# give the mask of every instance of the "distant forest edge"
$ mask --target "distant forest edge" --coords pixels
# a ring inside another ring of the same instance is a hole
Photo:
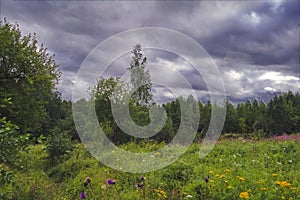
[[[0,96],[1,102],[0,110],[1,140],[3,144],[11,140],[15,142],[12,147],[25,139],[37,143],[41,140],[49,137],[53,141],[80,140],[75,127],[72,114],[72,102],[62,99],[56,88],[61,73],[54,59],[54,55],[50,55],[43,45],[38,46],[35,33],[22,37],[18,24],[11,24],[5,20],[0,25],[0,64],[1,68],[0,75]],[[292,133],[299,132],[300,124],[300,94],[289,91],[279,96],[275,95],[268,103],[256,100],[243,102],[234,107],[228,100],[223,100],[227,110],[223,133],[257,133],[264,137],[268,137],[275,134]],[[151,139],[159,141],[169,142],[175,135],[180,125],[181,110],[179,100],[196,102],[199,106],[200,117],[197,138],[203,137],[208,129],[212,107],[217,105],[209,101],[205,103],[197,102],[191,96],[186,99],[180,97],[174,101],[157,106],[152,99],[150,77],[145,69],[146,57],[142,54],[140,45],[136,45],[132,50],[133,58],[129,70],[131,74],[131,84],[135,86],[141,77],[149,83],[138,89],[131,98],[130,113],[133,120],[137,125],[144,126],[150,123],[149,112],[149,106],[154,105],[167,111],[167,118],[164,127]],[[114,77],[100,78],[97,85],[91,92],[91,96],[95,101],[95,107],[100,125],[109,138],[116,144],[122,144],[132,141],[140,141],[122,132],[118,127],[112,115],[110,102],[113,89],[121,80]],[[88,103],[89,100],[80,99],[75,103]]]

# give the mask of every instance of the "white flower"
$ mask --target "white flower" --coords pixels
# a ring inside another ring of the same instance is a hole
[[[193,198],[193,196],[191,195],[187,195],[186,198]]]

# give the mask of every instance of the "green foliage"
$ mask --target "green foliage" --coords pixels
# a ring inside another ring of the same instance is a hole
[[[11,98],[12,104],[0,108],[0,113],[13,123],[18,125],[22,133],[36,133],[41,130],[42,125],[47,115],[45,106],[48,102],[48,98],[51,94],[54,87],[58,80],[60,74],[57,70],[57,65],[53,59],[53,56],[47,53],[47,48],[37,45],[36,34],[24,36],[22,37],[18,24],[10,24],[4,18],[4,21],[0,23],[0,99]]]
[[[238,132],[238,127],[237,112],[233,105],[228,101],[225,102],[226,108],[226,117],[224,126],[223,131],[225,133],[234,132],[234,133]]]
[[[268,128],[272,130],[276,133],[291,133],[297,131],[299,127],[296,125],[298,125],[300,120],[299,116],[300,104],[299,105],[300,99],[300,95],[298,94],[295,95],[290,91],[284,95],[276,96],[270,101],[268,108],[268,112],[270,119],[270,123]]]
[[[97,115],[98,119],[100,122],[104,122],[106,120],[113,121],[113,118],[111,108],[111,101],[113,101],[116,96],[118,96],[123,97],[128,89],[128,84],[124,81],[119,78],[110,77],[108,78],[100,77],[98,81],[96,86],[92,89],[91,93],[91,97],[94,98],[95,102],[95,108]],[[113,97],[113,93],[117,84],[118,84],[123,88],[118,91],[119,93],[114,96]]]
[[[0,119],[0,163],[4,163],[12,165],[13,164],[15,160],[14,159],[18,151],[22,149],[25,145],[28,138],[28,136],[20,135],[18,131],[18,126],[14,125],[11,121],[6,121],[8,120],[4,117]]]
[[[132,97],[133,101],[135,105],[146,106],[151,106],[153,100],[152,97],[151,86],[152,86],[150,78],[150,74],[148,70],[146,70],[146,66],[147,60],[142,51],[141,45],[137,44],[138,45],[135,45],[132,51],[132,60],[128,69],[130,73],[131,86],[132,86],[135,91],[133,92]]]
[[[72,105],[71,101],[63,100],[58,92],[53,92],[49,98],[48,97],[48,102],[45,106],[47,114],[45,121],[42,124],[42,132],[45,136],[49,135],[54,128],[56,128],[60,129],[60,132],[66,132],[70,135],[73,140],[79,140],[79,137],[76,131],[73,119],[72,112]]]
[[[50,136],[48,136],[47,141],[47,146],[46,148],[48,152],[48,157],[52,164],[54,165],[66,160],[68,157],[68,155],[73,148],[72,142],[68,133],[66,132],[60,132],[60,130],[56,128],[56,129],[53,130]]]

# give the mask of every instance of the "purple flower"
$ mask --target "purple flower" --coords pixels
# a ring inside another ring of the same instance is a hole
[[[88,182],[84,182],[84,187],[87,187],[89,183]]]
[[[86,193],[85,192],[81,192],[80,197],[80,199],[85,199],[86,197]]]
[[[146,177],[142,176],[139,178],[143,181],[146,180]]]
[[[207,176],[205,179],[205,182],[209,182],[209,178],[211,177]]]
[[[111,185],[116,183],[116,181],[112,179],[108,179],[107,182],[108,185]]]
[[[137,183],[136,186],[137,189],[141,189],[143,186],[144,185],[142,181],[141,183]]]
[[[85,182],[90,183],[91,181],[90,177],[86,177]]]

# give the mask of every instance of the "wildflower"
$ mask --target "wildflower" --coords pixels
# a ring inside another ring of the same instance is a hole
[[[260,189],[262,190],[260,191],[267,191],[267,188],[265,187]]]
[[[228,180],[224,180],[225,183],[228,183]]]
[[[285,181],[284,181],[280,183],[280,187],[282,187],[282,188],[291,186],[291,184]]]
[[[230,189],[234,188],[230,185],[226,188]]]
[[[86,177],[85,182],[90,183],[91,181],[90,177]]]
[[[239,196],[240,198],[247,199],[249,198],[249,196],[248,192],[241,192]]]
[[[275,184],[280,185],[282,183],[280,181],[276,181]]]
[[[193,198],[193,196],[191,195],[187,195],[186,198]]]
[[[157,192],[158,196],[162,198],[167,199],[167,195],[165,191],[158,189],[154,189],[155,192]]]
[[[86,197],[86,193],[85,192],[81,192],[80,197],[80,199],[85,199]]]
[[[226,173],[230,173],[230,169],[226,169],[225,171]]]
[[[107,182],[108,185],[111,185],[116,183],[116,181],[112,179],[108,179]]]
[[[205,180],[205,182],[209,182],[209,178],[206,177]]]
[[[275,177],[278,175],[273,173],[272,176]]]
[[[209,174],[213,174],[215,173],[211,170],[210,169]]]
[[[144,185],[142,181],[141,183],[137,183],[136,186],[137,189],[141,189],[143,186]]]
[[[89,183],[88,182],[84,182],[84,187],[87,187]]]
[[[241,177],[239,177],[240,182],[241,181],[245,181],[245,178]]]
[[[139,178],[143,181],[146,180],[146,177],[142,176]]]

